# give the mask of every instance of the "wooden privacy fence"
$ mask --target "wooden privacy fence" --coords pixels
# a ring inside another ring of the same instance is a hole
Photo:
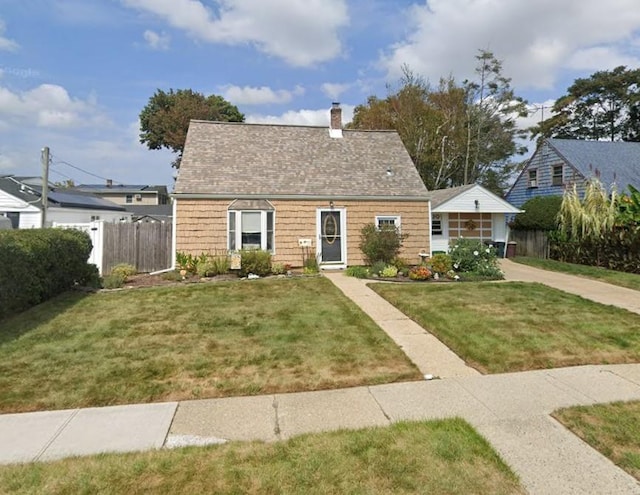
[[[127,263],[136,267],[139,272],[150,272],[165,269],[171,267],[172,235],[172,223],[165,223],[156,222],[152,223],[103,223],[103,246],[102,273],[109,273],[114,266],[120,263]]]
[[[151,272],[170,268],[172,259],[172,223],[107,223],[103,221],[82,224],[60,223],[54,223],[53,227],[78,229],[88,233],[92,242],[93,248],[88,262],[96,265],[102,275],[109,274],[112,268],[119,263],[133,264],[139,272]]]
[[[539,230],[511,230],[510,235],[510,241],[513,241],[517,243],[516,250],[516,256],[526,256],[547,259],[549,256],[549,249],[548,232]]]

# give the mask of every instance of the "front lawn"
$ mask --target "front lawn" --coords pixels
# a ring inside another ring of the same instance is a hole
[[[573,407],[557,411],[552,415],[573,432],[620,467],[640,481],[640,402],[634,401],[625,403],[621,402],[601,405]]]
[[[235,443],[215,447],[179,449],[121,455],[104,455],[46,463],[35,463],[18,466],[0,467],[0,492],[16,494],[46,493],[51,494],[92,493],[109,494],[198,494],[202,493],[237,494],[337,494],[352,493],[385,494],[391,493],[444,495],[449,494],[525,494],[515,476],[485,440],[460,418],[439,421],[394,424],[390,427],[305,435],[284,442],[270,443]]]
[[[512,261],[537,268],[580,276],[597,280],[615,285],[640,291],[640,275],[636,274],[616,271],[603,268],[562,262],[554,260],[529,257],[515,257]]]
[[[485,283],[397,284],[370,284],[374,290],[442,341],[470,365],[484,373],[497,373],[588,364],[632,363],[640,361],[640,316],[622,309],[603,305],[540,284],[523,282]]]
[[[386,335],[329,281],[323,278],[298,278],[224,282],[87,294],[69,293],[0,323],[0,412],[13,412],[271,393],[346,387],[421,378],[419,371]]]

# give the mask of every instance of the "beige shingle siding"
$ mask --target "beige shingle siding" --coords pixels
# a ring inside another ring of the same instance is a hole
[[[330,138],[328,128],[278,125],[270,125],[192,121],[190,125],[175,190],[176,194],[194,194],[236,197],[247,195],[269,197],[280,195],[353,197],[360,196],[426,197],[427,191],[396,131],[357,131],[345,130],[341,139]]]
[[[402,256],[412,263],[418,263],[418,251],[429,251],[429,215],[427,202],[403,201],[339,201],[334,203],[336,208],[346,208],[347,230],[347,261],[349,265],[359,265],[364,263],[359,247],[360,239],[360,231],[365,224],[375,222],[375,215],[399,215],[401,219],[402,232],[409,235],[404,244]],[[197,255],[205,252],[212,253],[227,249],[227,208],[234,200],[188,199],[180,199],[177,204],[177,250]],[[301,238],[312,239],[314,253],[317,245],[316,215],[318,208],[328,208],[328,201],[270,200],[275,208],[275,262],[286,263],[299,267],[302,263],[302,253],[297,241]]]

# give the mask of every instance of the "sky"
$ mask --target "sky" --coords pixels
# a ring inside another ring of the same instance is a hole
[[[575,79],[622,65],[632,68],[640,67],[640,6],[637,0],[406,0],[0,0],[0,174],[41,175],[41,149],[46,146],[52,151],[50,181],[72,180],[76,183],[103,183],[107,178],[125,184],[173,185],[172,153],[148,149],[139,142],[139,114],[157,89],[192,89],[207,95],[220,94],[244,112],[247,122],[328,125],[331,102],[341,102],[344,122],[350,121],[354,107],[373,95],[384,98],[397,84],[404,64],[433,84],[450,75],[459,81],[472,77],[479,49],[492,51],[503,63],[503,74],[512,79],[512,88],[530,103],[533,115],[519,124],[524,127],[536,122]]]

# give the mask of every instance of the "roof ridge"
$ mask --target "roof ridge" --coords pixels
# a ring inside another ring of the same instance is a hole
[[[232,126],[279,127],[294,128],[317,129],[328,129],[330,125],[314,125],[298,124],[276,123],[254,122],[237,122],[217,121],[213,121],[197,119],[191,119],[190,123],[218,125],[222,124]],[[342,127],[343,132],[374,132],[397,133],[396,129],[353,129]]]

